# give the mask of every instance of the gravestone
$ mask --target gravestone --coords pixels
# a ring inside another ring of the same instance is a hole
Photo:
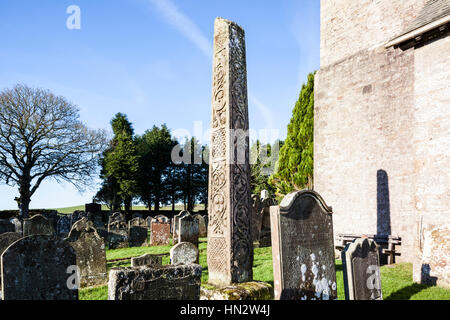
[[[341,252],[343,269],[345,294],[346,300],[382,300],[380,269],[379,249],[375,241],[365,238],[360,238],[351,243],[347,244],[345,249]]]
[[[8,220],[4,219],[1,219],[0,222],[0,234],[10,232],[15,232],[16,228],[15,225]]]
[[[60,216],[57,223],[57,235],[58,235],[63,238],[67,237],[70,231],[72,226],[71,223],[71,219],[70,217],[65,215],[66,216]]]
[[[115,213],[109,217],[108,232],[108,248],[111,249],[125,248],[129,246],[129,232],[128,227],[125,221],[125,217],[119,213]]]
[[[252,204],[252,227],[251,231],[252,237],[252,242],[258,241],[261,230],[262,224],[262,205],[261,200],[259,196],[255,194],[251,194]]]
[[[199,229],[199,227],[198,220],[194,218],[194,217],[190,215],[187,215],[179,219],[178,226],[179,226],[178,231],[178,239],[177,243],[185,242],[189,242],[198,245]]]
[[[209,171],[208,212],[209,216],[207,258],[210,283],[217,286],[252,281],[253,247],[251,235],[251,196],[249,154],[247,80],[245,38],[244,30],[235,23],[218,17],[215,21],[213,59],[211,141]]]
[[[78,288],[76,279],[77,275],[76,270],[76,256],[74,250],[66,241],[55,236],[41,235],[33,235],[19,239],[8,247],[1,256],[2,288],[2,300],[78,300]]]
[[[103,284],[107,282],[107,270],[105,246],[104,241],[97,232],[93,225],[92,221],[87,220],[87,218],[82,218],[73,225],[67,238],[66,239],[75,251],[77,264],[80,270],[80,283],[81,287],[92,286]]]
[[[173,225],[172,229],[173,235],[173,244],[176,244],[178,241],[179,221],[179,219],[185,216],[190,216],[190,213],[187,211],[181,211],[179,214],[174,216],[173,221]]]
[[[152,267],[157,267],[162,266],[162,256],[160,256],[152,254],[147,254],[140,256],[131,258],[131,267],[145,266]]]
[[[166,216],[159,215],[153,218],[151,223],[150,244],[151,246],[155,246],[170,245],[170,221]]]
[[[115,212],[109,216],[108,221],[108,225],[118,221],[122,222],[126,222],[125,216],[121,213],[119,212]]]
[[[18,220],[20,219],[14,217],[9,220],[15,227],[15,232],[21,235],[23,234],[23,229],[21,220]]]
[[[19,234],[15,232],[8,232],[0,234],[0,258],[2,254],[12,243],[13,243],[23,237]],[[2,279],[1,273],[1,269],[0,272],[0,289],[1,287],[1,277]]]
[[[129,221],[129,242],[131,247],[147,246],[148,230],[145,220],[140,217],[136,217]]]
[[[271,232],[270,211],[270,207],[276,204],[276,203],[273,198],[267,197],[261,199],[261,209],[260,213],[261,217],[261,227],[259,235],[259,247],[267,247],[271,246]]]
[[[189,242],[180,242],[171,248],[170,253],[170,260],[172,265],[181,264],[189,264],[198,263],[199,256],[199,252],[196,246]]]
[[[148,231],[147,227],[137,226],[131,226],[129,229],[129,246],[132,247],[138,247],[147,246]]]
[[[54,235],[55,231],[50,221],[42,215],[37,214],[32,217],[28,219],[24,219],[23,224],[23,236],[25,237],[31,235]]]
[[[146,222],[143,218],[139,217],[135,217],[129,221],[129,227],[135,226],[146,227],[147,227]]]
[[[77,210],[73,212],[71,216],[71,225],[73,225],[75,223],[79,220],[80,220],[84,217],[88,218],[88,214],[85,211]]]
[[[207,237],[207,228],[204,217],[202,215],[198,214],[193,216],[195,217],[194,218],[198,220],[198,236],[201,237]]]
[[[23,237],[21,235],[15,232],[8,232],[0,234],[0,256],[6,249],[6,248],[14,242],[18,240]]]
[[[319,194],[313,191],[296,191],[285,196],[280,205],[271,207],[273,271],[274,275],[274,293],[275,299],[288,300],[333,300],[337,298],[332,216],[332,208],[327,206]]]
[[[183,265],[155,267],[114,268],[110,270],[108,286],[108,300],[200,300],[200,289],[202,269],[200,265],[192,264],[190,265]]]

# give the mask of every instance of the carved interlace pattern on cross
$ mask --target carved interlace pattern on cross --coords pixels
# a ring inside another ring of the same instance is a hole
[[[242,130],[242,134],[236,134],[232,141],[233,155],[231,170],[232,180],[231,189],[233,209],[232,234],[233,253],[232,260],[232,275],[233,281],[240,281],[241,271],[245,270],[251,273],[253,261],[251,231],[250,225],[251,217],[251,207],[250,172],[248,146],[249,146],[248,129],[247,94],[246,59],[244,33],[237,26],[232,24],[230,27],[230,49],[231,99],[230,103],[231,107],[231,114],[232,128]],[[243,155],[245,157],[244,162],[238,158]]]

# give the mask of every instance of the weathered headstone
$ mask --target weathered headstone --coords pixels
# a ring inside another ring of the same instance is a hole
[[[205,222],[205,220],[203,216],[199,214],[195,215],[194,214],[194,218],[198,220],[198,236],[201,237],[207,237],[207,226]]]
[[[8,220],[4,219],[1,219],[0,222],[0,234],[10,232],[15,232],[15,225]]]
[[[148,231],[147,227],[137,226],[130,226],[129,231],[129,246],[132,247],[136,247],[147,246],[148,242],[147,241],[148,235]]]
[[[272,241],[273,266],[274,278],[274,293],[275,299],[288,300],[326,300],[337,299],[332,216],[332,208],[327,206],[319,194],[313,191],[297,191],[289,194],[283,199],[280,205],[271,207]]]
[[[147,246],[148,230],[146,223],[144,219],[140,217],[136,217],[129,221],[129,242],[131,247],[143,246]]]
[[[266,198],[262,198],[261,201],[261,209],[260,213],[261,217],[261,227],[259,235],[259,247],[267,247],[271,246],[271,231],[270,212],[270,208],[271,206],[276,204],[274,200],[272,198],[268,197]]]
[[[108,300],[200,300],[200,289],[202,269],[200,265],[192,264],[190,265],[183,265],[155,267],[116,268],[110,270],[108,286]]]
[[[187,215],[179,219],[178,224],[179,228],[178,229],[178,239],[177,243],[185,242],[189,242],[198,245],[199,229],[199,227],[198,220],[194,218],[194,217],[190,215]]]
[[[380,269],[379,249],[375,241],[365,238],[355,239],[354,243],[349,243],[341,253],[342,257],[344,280],[344,287],[346,300],[382,300]]]
[[[69,216],[63,215],[65,216],[60,216],[57,223],[57,235],[64,238],[68,235],[70,231],[72,226],[71,223],[71,219]]]
[[[28,219],[24,219],[23,226],[23,236],[25,237],[31,235],[54,235],[55,231],[50,221],[42,215],[37,214],[32,217]]]
[[[108,248],[113,249],[124,248],[129,246],[129,232],[128,227],[125,221],[125,217],[119,213],[115,213],[109,217],[108,230]]]
[[[151,246],[155,246],[170,245],[170,225],[169,220],[167,217],[159,215],[154,218],[151,223],[150,243]]]
[[[252,281],[253,247],[251,235],[251,196],[249,154],[247,80],[245,42],[244,30],[235,23],[218,17],[215,21],[213,60],[212,107],[211,140],[209,172],[208,212],[209,216],[207,257],[210,283],[217,286]]]
[[[199,252],[196,246],[189,242],[180,242],[171,248],[170,253],[170,260],[172,265],[179,264],[187,264],[198,263],[199,256]]]
[[[80,270],[80,283],[81,287],[98,285],[106,283],[107,279],[107,271],[105,245],[104,241],[97,232],[93,225],[92,221],[87,220],[87,218],[82,218],[73,225],[66,240],[68,241],[75,251],[77,264]]]
[[[23,229],[21,220],[18,220],[20,219],[14,217],[9,220],[15,227],[15,232],[21,235],[23,234]]]
[[[74,250],[66,241],[55,236],[37,235],[32,235],[18,240],[8,247],[1,256],[2,288],[2,300],[78,300],[78,293],[76,263],[76,256]]]
[[[252,226],[251,232],[252,236],[252,242],[258,241],[261,230],[262,224],[262,205],[261,200],[259,196],[253,193],[251,197],[252,201],[252,222],[251,226]]]
[[[162,266],[162,256],[160,256],[152,254],[147,254],[140,256],[131,258],[131,267],[145,266],[152,267],[158,267]]]
[[[139,217],[135,217],[129,221],[129,227],[135,226],[146,227],[147,227],[146,222],[143,218]]]
[[[21,235],[15,232],[8,232],[0,234],[0,256],[6,249],[6,248],[14,242],[18,240],[23,237]]]
[[[73,212],[71,216],[71,225],[75,224],[78,220],[80,220],[84,217],[88,218],[88,214],[85,211],[77,210]]]
[[[21,234],[14,232],[8,232],[0,234],[0,258],[2,254],[13,242],[14,242],[22,238]],[[0,271],[0,289],[1,287],[1,278],[2,280],[1,269]],[[0,263],[1,265],[1,261]]]
[[[179,219],[183,217],[191,214],[187,211],[181,211],[179,214],[174,216],[173,221],[173,226],[172,230],[173,236],[173,244],[176,244],[178,241],[179,220]]]

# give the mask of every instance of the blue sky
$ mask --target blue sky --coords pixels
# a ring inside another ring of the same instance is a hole
[[[284,139],[295,102],[308,73],[319,68],[320,29],[320,0],[118,0],[39,0],[1,0],[0,5],[0,91],[17,83],[48,89],[67,98],[80,107],[81,120],[91,127],[109,129],[109,122],[116,112],[126,113],[138,135],[155,125],[167,124],[178,136],[195,135],[204,143],[208,143],[209,137],[212,66],[211,58],[214,19],[219,16],[236,22],[244,28],[246,33],[250,128],[256,131],[267,130],[275,134],[267,140]],[[71,184],[59,184],[51,180],[44,183],[32,198],[31,208],[48,208],[70,206],[90,202],[96,191],[95,183],[82,195]],[[17,209],[14,199],[18,189],[0,184],[0,209]],[[65,11],[71,4],[80,7],[81,29],[69,30],[65,21],[71,16]]]

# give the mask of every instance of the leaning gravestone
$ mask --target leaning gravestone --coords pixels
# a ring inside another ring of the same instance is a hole
[[[274,281],[274,293],[275,299],[288,300],[322,300],[337,299],[332,217],[332,209],[326,205],[320,195],[313,191],[297,191],[289,194],[283,199],[280,206],[271,206],[272,245]]]
[[[189,242],[198,245],[199,229],[199,227],[198,220],[194,218],[194,217],[190,215],[187,215],[179,219],[178,226],[178,241],[179,243],[184,242]]]
[[[77,264],[80,270],[80,283],[81,287],[91,286],[103,284],[107,282],[107,268],[106,259],[105,244],[103,240],[97,232],[93,225],[92,221],[87,220],[87,218],[82,218],[73,225],[67,238],[66,239],[75,251]]]
[[[198,221],[198,236],[201,237],[207,237],[207,227],[206,222],[203,216],[199,214],[195,215],[194,214],[194,218]]]
[[[192,215],[187,211],[183,211],[176,215],[174,216],[173,221],[173,231],[172,229],[173,235],[173,244],[176,244],[178,241],[179,221],[179,219],[181,219],[183,217]]]
[[[2,288],[2,300],[78,300],[78,292],[76,266],[76,256],[74,250],[66,241],[55,236],[39,235],[34,235],[22,238],[10,245],[1,256]]]
[[[150,229],[151,233],[150,234],[150,245],[155,246],[170,245],[170,220],[166,217],[162,215],[159,215],[152,219]]]
[[[57,224],[57,235],[64,238],[68,235],[71,229],[71,219],[70,217],[65,215],[66,216],[63,216],[59,217]]]
[[[4,219],[1,219],[0,222],[0,234],[10,232],[15,232],[15,225],[8,220]]]
[[[37,214],[32,217],[28,219],[24,219],[23,226],[23,236],[25,237],[31,235],[54,235],[55,231],[50,221],[42,215]]]
[[[172,265],[181,264],[189,264],[198,263],[199,256],[199,252],[197,248],[194,244],[187,242],[180,242],[171,248],[170,253],[170,260]]]
[[[160,256],[152,254],[147,254],[140,256],[131,258],[131,267],[147,266],[150,267],[158,267],[162,266],[162,256]]]
[[[200,300],[200,289],[202,269],[200,265],[192,264],[190,265],[183,265],[155,267],[145,267],[115,268],[110,270],[108,286],[108,300]]]
[[[341,253],[343,269],[345,294],[346,300],[382,300],[380,270],[379,249],[375,241],[365,238],[355,239],[354,243],[349,243]]]

